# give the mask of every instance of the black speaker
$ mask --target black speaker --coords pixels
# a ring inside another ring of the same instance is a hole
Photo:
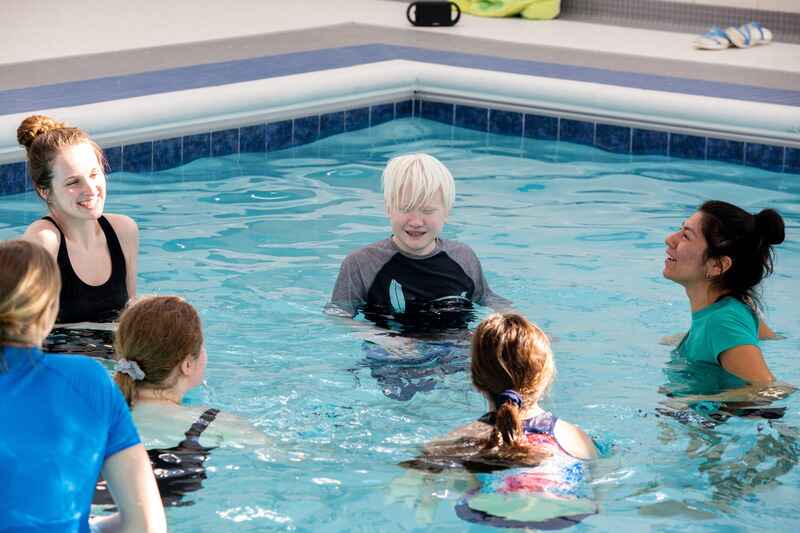
[[[429,27],[438,26],[452,26],[456,24],[460,18],[461,14],[460,8],[454,2],[444,1],[418,1],[410,4],[407,10],[407,18],[410,23],[415,26],[425,26]],[[414,12],[414,17],[412,20],[412,9]],[[453,11],[455,11],[455,18],[453,18]]]

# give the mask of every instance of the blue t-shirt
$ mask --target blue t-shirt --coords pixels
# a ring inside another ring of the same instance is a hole
[[[44,354],[37,348],[22,348],[6,346],[0,348],[0,480],[0,531],[47,532],[89,532],[88,519],[96,482],[105,459],[141,442],[122,394],[101,365],[85,356]]]

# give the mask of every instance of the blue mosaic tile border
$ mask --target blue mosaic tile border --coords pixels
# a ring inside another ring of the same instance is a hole
[[[141,173],[155,172],[183,165],[200,158],[225,156],[240,153],[265,153],[307,144],[337,134],[375,126],[395,119],[417,117],[483,132],[544,140],[577,143],[621,154],[668,156],[678,158],[722,161],[779,172],[800,174],[800,148],[711,138],[680,133],[641,129],[632,127],[421,99],[411,99],[266,123],[192,134],[180,137],[128,144],[104,149],[110,172],[125,171]],[[32,190],[24,161],[0,165],[0,196]]]
[[[414,106],[418,116],[450,125],[491,133],[545,140],[568,142],[591,146],[614,153],[639,155],[659,155],[677,158],[723,161],[777,172],[800,173],[800,148],[722,139],[602,123],[488,108],[421,99],[415,101]]]
[[[110,172],[126,171],[140,173],[156,172],[180,166],[204,157],[218,157],[240,153],[259,153],[270,152],[310,143],[336,134],[363,129],[385,123],[395,119],[412,117],[415,106],[412,99],[392,102],[267,123],[193,134],[174,138],[140,142],[119,146],[104,148]],[[0,165],[0,195],[14,194],[31,190],[32,184],[28,177],[25,161]]]

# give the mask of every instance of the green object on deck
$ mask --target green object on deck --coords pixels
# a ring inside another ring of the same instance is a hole
[[[559,16],[561,0],[454,0],[462,12],[474,15],[488,17],[507,17],[519,15],[526,19],[541,20],[549,20]]]

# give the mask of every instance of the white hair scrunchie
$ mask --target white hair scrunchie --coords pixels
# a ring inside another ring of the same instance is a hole
[[[129,375],[134,381],[144,380],[145,374],[138,365],[136,361],[131,361],[123,358],[116,361],[115,371],[123,373]]]

